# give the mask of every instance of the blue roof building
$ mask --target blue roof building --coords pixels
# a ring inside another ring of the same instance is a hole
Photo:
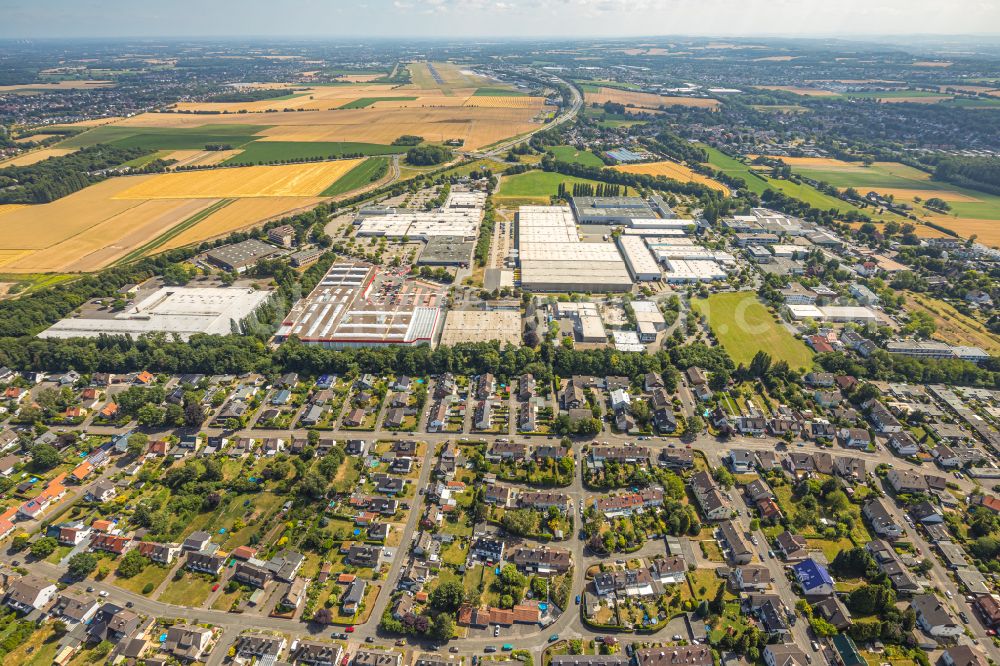
[[[806,596],[828,596],[833,594],[834,581],[827,570],[813,559],[809,558],[793,566],[792,569]]]

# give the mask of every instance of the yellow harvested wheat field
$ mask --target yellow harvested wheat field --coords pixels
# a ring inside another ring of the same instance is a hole
[[[96,270],[111,263],[136,247],[140,246],[213,203],[210,199],[166,199],[160,200],[133,202],[138,205],[111,216],[87,229],[84,233],[77,234],[51,246],[34,252],[8,264],[5,269],[14,272],[84,272]]]
[[[229,174],[259,167],[221,169],[214,172],[132,176],[111,178],[47,204],[0,206],[0,270],[11,273],[56,272],[85,272],[98,270],[156,239],[218,201],[223,197],[200,196],[161,196],[145,198],[124,198],[120,196],[134,189],[148,187],[160,179],[172,176]],[[309,208],[324,199],[311,195],[241,198],[220,209],[153,251],[177,247],[224,235],[234,230],[251,227],[267,220]],[[281,179],[286,185],[305,188],[311,191],[326,188],[336,177],[323,176],[320,185]],[[154,189],[163,191],[163,187],[158,183]],[[284,167],[263,167],[277,170]]]
[[[195,114],[145,113],[118,123],[118,127],[202,128],[217,124],[226,125],[248,124],[271,126],[260,132],[261,140],[294,141],[337,141],[388,144],[403,134],[422,136],[431,141],[463,139],[465,149],[476,149],[538,128],[539,124],[533,120],[537,113],[534,108],[430,107],[382,108],[377,105],[369,108],[310,112],[282,112],[263,114]]]
[[[715,108],[720,104],[716,99],[687,97],[667,96],[648,93],[628,91],[611,88],[602,87],[596,92],[585,92],[585,99],[588,104],[593,103],[601,104],[609,102],[638,107],[655,109],[661,106],[685,106],[703,108]]]
[[[164,159],[177,160],[172,168],[188,166],[209,166],[218,164],[242,152],[238,150],[207,151],[193,150],[175,150],[164,156]]]
[[[620,165],[616,166],[616,170],[629,173],[649,175],[654,177],[661,176],[683,182],[691,182],[698,183],[728,194],[728,189],[720,183],[706,176],[695,172],[685,165],[670,161],[662,161],[660,162]]]
[[[0,167],[23,166],[29,166],[53,157],[60,157],[72,153],[76,149],[48,148],[43,148],[38,150],[28,152],[0,162]]]
[[[471,96],[465,100],[464,106],[469,107],[500,108],[527,108],[538,109],[544,104],[545,99],[540,97],[522,96]]]
[[[25,204],[0,204],[0,216],[18,209],[25,207]]]
[[[305,197],[316,196],[364,160],[354,159],[327,162],[273,166],[256,166],[164,174],[138,184],[117,195],[115,199],[125,199],[232,198],[279,197]]]
[[[212,213],[197,224],[175,236],[156,250],[161,251],[196,243],[218,237],[265,222],[273,218],[286,216],[313,206],[324,200],[317,197],[275,197],[266,199],[240,199]]]
[[[836,96],[834,92],[817,88],[812,88],[792,86],[774,85],[766,85],[762,86],[754,86],[761,89],[787,92],[802,96],[825,97]]]
[[[55,91],[107,87],[116,85],[113,81],[99,80],[68,80],[64,81],[36,83],[25,84],[7,85],[0,86],[0,94],[5,93],[23,91],[50,90]]]

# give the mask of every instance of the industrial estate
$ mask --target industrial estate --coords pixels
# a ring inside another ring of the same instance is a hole
[[[118,665],[495,666],[986,666],[1000,662],[1000,257],[998,246],[1000,69],[994,47],[927,42],[912,45],[752,39],[609,39],[553,42],[209,42],[0,43],[0,646],[2,664]]]

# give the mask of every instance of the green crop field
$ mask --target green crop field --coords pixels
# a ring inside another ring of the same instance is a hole
[[[810,368],[812,361],[812,353],[803,342],[795,338],[768,310],[753,292],[729,292],[710,295],[707,299],[692,300],[692,306],[695,311],[705,316],[713,332],[725,349],[737,364],[741,363],[748,364],[758,351],[766,351],[774,361],[785,360],[792,368]]]
[[[560,183],[565,183],[569,188],[575,183],[590,183],[596,185],[596,181],[551,172],[537,171],[530,171],[526,173],[503,177],[497,199],[505,200],[529,199],[543,202],[547,202],[549,197],[557,194]]]
[[[768,189],[778,191],[822,210],[835,209],[842,212],[853,211],[883,220],[892,219],[898,221],[905,220],[901,216],[888,212],[878,217],[872,208],[863,210],[834,196],[828,195],[804,183],[800,184],[785,180],[773,179],[755,172],[746,164],[707,145],[698,144],[709,153],[709,164],[714,168],[730,176],[742,178],[747,184],[747,189],[759,195]]]
[[[587,150],[579,151],[574,146],[565,145],[561,146],[552,146],[547,149],[557,160],[572,163],[579,164],[585,166],[603,168],[605,165],[601,159],[591,152]]]
[[[952,96],[935,92],[915,90],[896,90],[894,91],[880,91],[853,93],[846,93],[845,97],[864,99],[881,99],[934,98],[945,99]]]
[[[981,220],[1000,220],[1000,196],[960,187],[947,182],[931,180],[925,172],[903,164],[879,162],[869,167],[854,165],[819,167],[793,167],[794,172],[805,177],[825,182],[837,188],[853,187],[863,194],[870,190],[881,192],[888,190],[913,190],[925,192],[921,198],[926,199],[937,193],[951,205],[950,214],[962,218]],[[907,203],[915,207],[919,213],[933,213],[912,201],[897,196],[896,200],[901,203]],[[960,219],[950,226],[947,221],[938,220],[946,226],[954,227],[955,231],[968,235],[961,227]],[[962,201],[951,201],[948,193],[969,199]]]
[[[239,125],[214,125],[188,129],[145,128],[114,126],[101,126],[69,138],[59,144],[60,148],[81,148],[104,143],[124,147],[138,147],[154,150],[203,150],[207,144],[227,144],[237,148],[260,138],[256,134],[269,126]]]
[[[224,165],[249,165],[279,161],[292,161],[298,159],[330,159],[359,154],[368,156],[406,153],[407,147],[353,142],[303,142],[259,141],[247,145],[243,151],[225,161]]]
[[[473,95],[475,97],[508,97],[527,96],[527,94],[523,92],[508,88],[490,87],[483,87],[476,90]]]
[[[339,107],[341,109],[358,109],[367,107],[379,101],[412,101],[418,99],[413,96],[405,96],[403,97],[370,97],[360,98],[352,101]]]
[[[361,188],[372,182],[372,178],[378,171],[383,163],[387,162],[388,158],[382,157],[375,157],[366,160],[337,180],[321,193],[321,196],[335,196]]]

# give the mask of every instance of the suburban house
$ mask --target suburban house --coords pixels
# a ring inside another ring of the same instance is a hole
[[[881,499],[876,498],[865,503],[862,510],[863,515],[867,518],[876,534],[886,539],[895,540],[902,538],[905,534],[905,530],[894,518],[885,506]]]
[[[964,630],[963,625],[953,618],[945,605],[934,594],[921,594],[912,598],[912,605],[916,612],[918,625],[924,632],[936,638],[953,638],[962,634]]]
[[[792,570],[798,583],[802,587],[804,595],[808,597],[817,596],[828,596],[833,594],[834,582],[827,569],[811,558],[809,558],[792,566]]]
[[[5,599],[6,605],[20,612],[29,613],[33,610],[41,610],[51,602],[58,590],[55,584],[45,580],[31,576],[26,576],[16,580],[8,587]]]

